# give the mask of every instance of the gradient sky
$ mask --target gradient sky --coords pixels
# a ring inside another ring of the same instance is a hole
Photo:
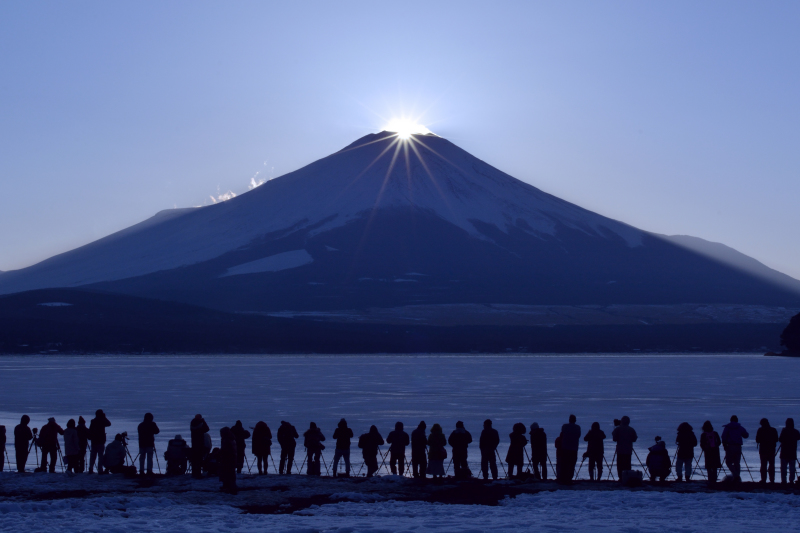
[[[279,176],[339,149],[367,133],[376,132],[394,115],[422,115],[421,123],[499,169],[574,203],[650,231],[668,234],[688,234],[727,244],[800,279],[800,4],[796,2],[410,2],[192,2],[1,2],[0,16],[0,270],[20,268],[134,224],[163,209],[206,204],[225,192],[244,193],[251,181]]]

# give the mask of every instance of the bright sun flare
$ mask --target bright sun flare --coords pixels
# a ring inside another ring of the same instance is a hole
[[[428,128],[412,120],[408,119],[395,118],[389,121],[389,123],[383,128],[387,131],[397,132],[399,139],[409,139],[414,134],[428,134],[432,133]]]

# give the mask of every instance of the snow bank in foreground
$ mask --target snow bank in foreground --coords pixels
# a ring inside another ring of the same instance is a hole
[[[173,498],[131,494],[50,501],[0,502],[0,530],[37,531],[167,531],[171,533],[217,531],[317,531],[345,533],[367,532],[434,531],[441,532],[533,530],[654,532],[659,531],[705,532],[710,531],[743,532],[793,530],[800,519],[800,500],[795,495],[730,493],[688,494],[669,492],[586,491],[558,491],[507,499],[497,507],[434,504],[421,502],[340,503],[311,507],[293,514],[277,515],[245,514],[235,507],[216,503],[219,499],[210,494],[205,505],[182,503]]]

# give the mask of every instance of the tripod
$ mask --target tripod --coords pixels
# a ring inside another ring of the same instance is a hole
[[[36,468],[40,467],[39,466],[38,447],[36,444],[36,431],[34,431],[33,434],[33,438],[30,445],[28,449],[28,452],[26,456],[26,460],[27,462],[27,458],[30,454],[31,449],[35,450],[36,462]]]
[[[637,460],[640,464],[640,465],[643,469],[646,475],[649,477],[650,475],[646,467],[641,461],[639,457],[637,452],[632,447],[632,450],[637,459]]]
[[[498,460],[503,471],[504,475],[508,480],[509,476],[509,475],[505,468],[498,451],[495,448],[495,453]]]

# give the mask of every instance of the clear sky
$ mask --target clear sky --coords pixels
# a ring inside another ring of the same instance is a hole
[[[251,182],[284,174],[339,149],[398,115],[422,115],[421,122],[485,161],[548,192],[605,215],[660,234],[690,234],[729,245],[800,279],[800,2],[680,2],[465,2],[192,2],[1,2],[0,16],[0,270],[20,268],[141,221],[162,209],[206,204],[224,192],[244,193]]]

